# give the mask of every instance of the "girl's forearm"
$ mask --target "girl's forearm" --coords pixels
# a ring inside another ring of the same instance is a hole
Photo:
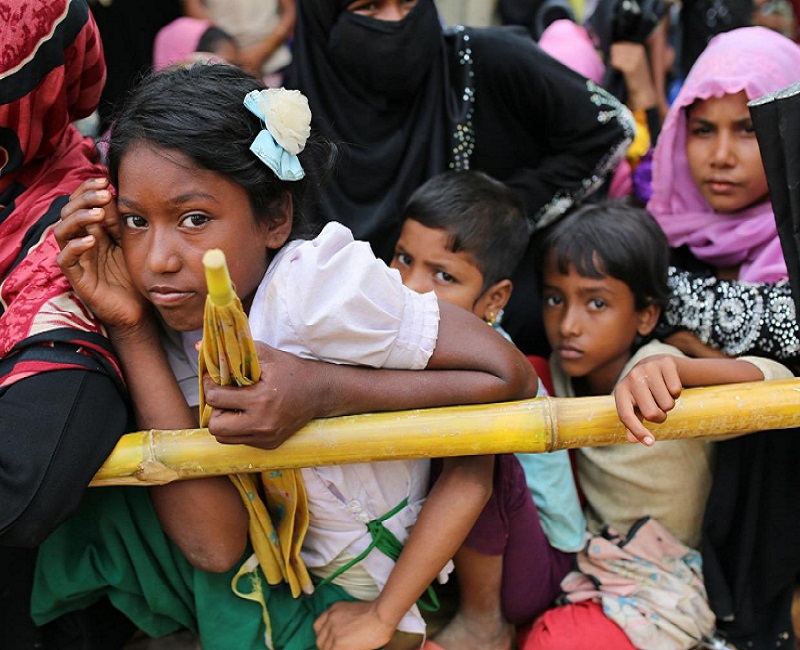
[[[684,387],[694,387],[760,381],[764,379],[762,371],[754,365],[746,361],[734,359],[702,359],[682,357],[676,357],[678,373]]]
[[[236,489],[227,477],[176,482],[150,489],[156,511],[166,533],[194,566],[207,571],[226,571],[240,558],[246,545],[248,525],[247,515]],[[134,406],[138,426],[142,428],[177,429],[197,427],[197,420],[183,397],[160,342],[158,327],[153,321],[146,321],[135,331],[125,333],[110,331],[109,335],[119,357]]]
[[[420,513],[416,523],[394,568],[375,604],[380,621],[396,626],[402,618],[458,550],[491,496],[494,456],[477,456],[445,459],[442,473],[434,485]]]
[[[428,364],[428,370],[465,370],[463,380],[469,384],[453,388],[460,391],[460,399],[457,403],[474,403],[504,401],[534,397],[538,388],[538,378],[532,366],[518,348],[498,334],[472,313],[439,299],[440,318],[439,331],[434,352]]]
[[[118,331],[110,327],[109,337],[117,353],[134,407],[138,426],[142,428],[176,429],[197,427],[197,421],[186,402],[171,369],[165,353],[161,344],[159,326],[151,319],[146,319],[134,330]]]

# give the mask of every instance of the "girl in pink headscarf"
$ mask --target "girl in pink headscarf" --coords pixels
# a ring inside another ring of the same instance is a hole
[[[800,46],[771,30],[759,27],[748,27],[721,34],[713,39],[693,67],[666,118],[654,156],[653,195],[647,207],[664,230],[672,248],[687,247],[694,257],[714,268],[718,277],[755,282],[773,282],[786,278],[787,274],[770,202],[766,178],[747,105],[748,101],[781,88],[796,80],[800,69]]]

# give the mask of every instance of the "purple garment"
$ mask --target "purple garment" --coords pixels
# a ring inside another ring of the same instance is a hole
[[[640,160],[638,164],[632,173],[633,191],[633,195],[639,204],[645,206],[652,196],[652,191],[653,149],[650,149]]]
[[[501,605],[505,618],[516,625],[530,622],[549,607],[560,593],[560,582],[572,568],[574,554],[563,552],[550,546],[541,526],[536,508],[526,482],[523,468],[514,454],[496,455],[493,488],[493,493],[465,541],[466,547],[485,555],[503,555],[503,572],[501,592]],[[441,471],[441,460],[433,459],[430,480],[435,481]]]

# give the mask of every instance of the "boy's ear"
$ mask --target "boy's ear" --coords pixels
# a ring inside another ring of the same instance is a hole
[[[287,191],[282,198],[276,200],[276,208],[269,223],[263,223],[263,228],[265,247],[271,250],[279,250],[287,241],[291,233],[293,224],[293,202],[292,195]]]
[[[651,304],[637,312],[638,324],[637,331],[640,336],[647,336],[651,334],[657,325],[660,315],[661,307],[655,304]]]
[[[494,322],[509,300],[513,286],[511,280],[505,279],[494,284],[487,288],[477,301],[473,312],[484,320],[490,323]]]

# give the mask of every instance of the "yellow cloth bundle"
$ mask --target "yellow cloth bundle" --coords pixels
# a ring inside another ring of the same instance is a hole
[[[299,553],[309,524],[307,497],[300,469],[289,469],[255,474],[238,474],[229,476],[240,494],[249,516],[249,534],[259,564],[269,584],[277,584],[284,580],[290,585],[294,597],[313,592],[313,583]],[[246,314],[232,287],[224,254],[219,249],[211,249],[203,256],[209,293],[205,304],[203,337],[199,358],[200,392],[200,425],[207,426],[212,411],[205,402],[202,378],[206,371],[215,382],[221,385],[245,386],[257,382],[261,373]],[[263,488],[263,501],[259,485]]]

